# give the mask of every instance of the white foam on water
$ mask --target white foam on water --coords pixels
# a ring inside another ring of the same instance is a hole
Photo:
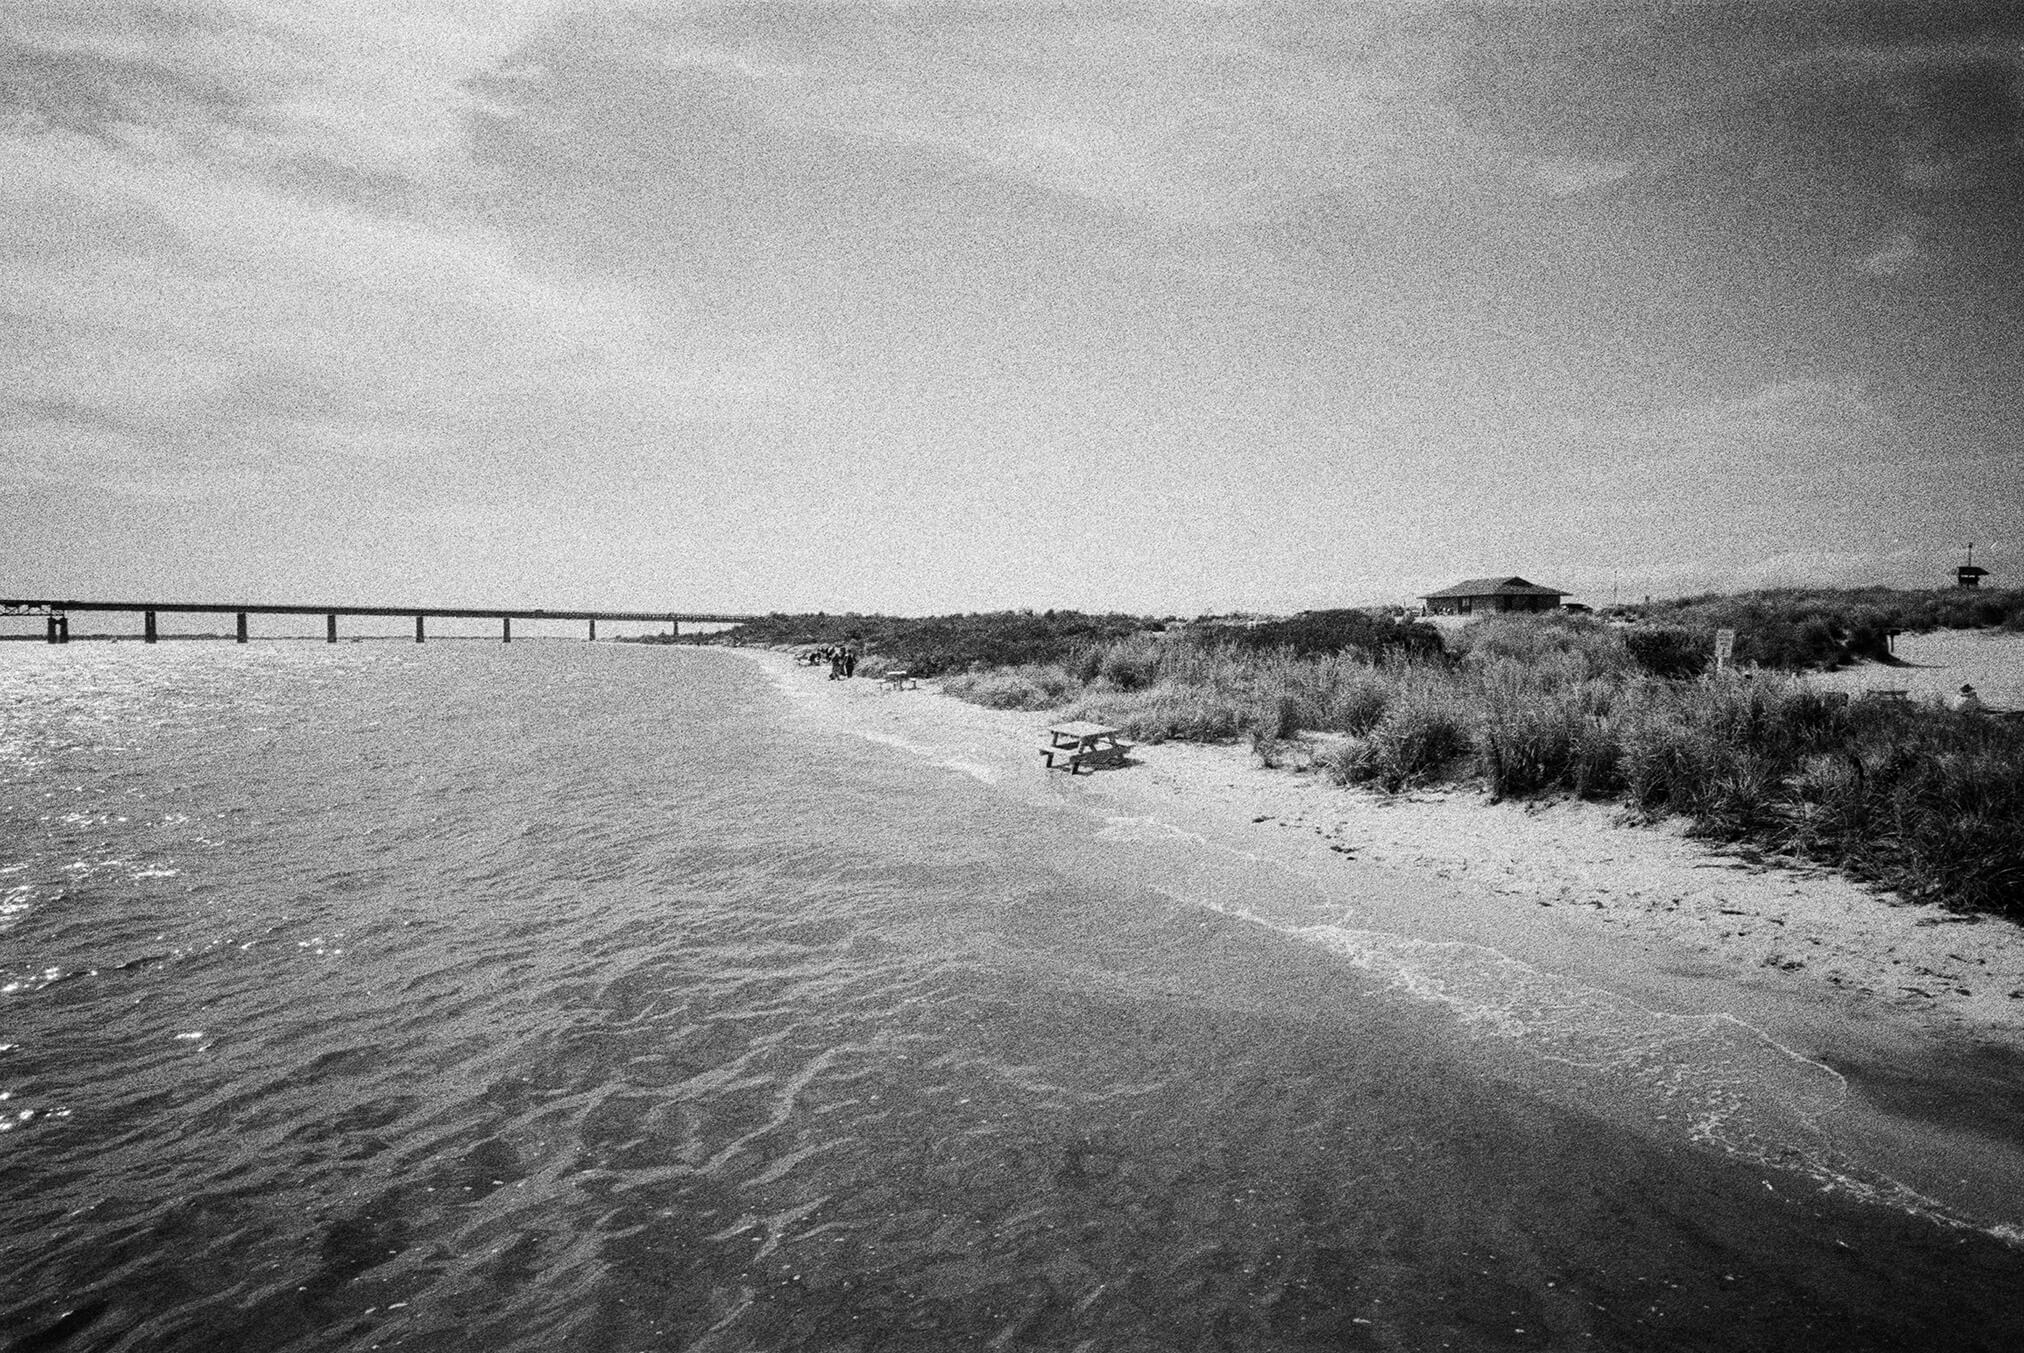
[[[998,770],[983,764],[945,755],[941,749],[913,742],[897,735],[874,730],[850,729],[857,736],[873,743],[888,746],[929,761],[933,764],[958,771],[987,784],[996,783],[999,778]]]

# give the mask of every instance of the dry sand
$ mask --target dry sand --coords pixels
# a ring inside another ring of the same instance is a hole
[[[1605,964],[1640,960],[1659,975],[1722,980],[1819,1000],[1852,1014],[1881,1005],[1913,1011],[1934,1022],[1981,1031],[2024,1034],[2024,930],[2006,921],[1958,916],[1932,905],[1917,905],[1825,870],[1766,864],[1686,838],[1677,824],[1631,825],[1613,807],[1570,800],[1493,804],[1482,792],[1447,788],[1395,797],[1340,788],[1313,774],[1266,770],[1236,748],[1173,746],[1147,749],[1143,759],[1149,794],[1197,798],[1294,835],[1312,835],[1350,858],[1401,875],[1444,883],[1451,905],[1476,911],[1473,929],[1486,935],[1504,935],[1514,923],[1536,932],[1524,955],[1535,962],[1560,944],[1592,952],[1599,938]],[[1554,912],[1550,929],[1541,928],[1542,912]]]
[[[1810,1046],[1823,1046],[1866,1024],[1963,1034],[2024,1049],[2024,930],[2008,921],[1959,917],[1934,906],[1914,904],[1827,871],[1768,865],[1688,839],[1675,827],[1630,825],[1610,806],[1568,801],[1492,804],[1481,791],[1445,790],[1394,797],[1338,787],[1312,771],[1264,768],[1248,747],[1171,744],[1139,747],[1128,767],[1073,777],[1041,770],[1037,753],[1047,715],[988,710],[939,695],[935,685],[894,693],[867,679],[833,683],[782,654],[748,650],[794,698],[853,731],[995,783],[1039,793],[1091,796],[1115,812],[1155,815],[1313,876],[1338,875],[1359,892],[1359,920],[1433,938],[1484,941],[1526,962],[1682,1008],[1746,1003]],[[2001,642],[1960,646],[1988,664],[1975,670],[2000,689]],[[1959,659],[1933,678],[1958,684]],[[1929,658],[1939,649],[1912,644],[1903,646]]]
[[[2024,634],[1995,631],[1951,631],[1899,635],[1894,644],[1895,664],[1862,662],[1836,672],[1808,676],[1809,684],[1856,693],[1880,689],[1905,689],[1910,699],[1939,701],[1956,694],[1963,683],[1972,684],[1990,709],[2024,711]]]

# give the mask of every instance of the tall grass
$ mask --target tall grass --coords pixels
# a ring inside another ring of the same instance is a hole
[[[1694,650],[1705,653],[1714,629],[1735,629],[1737,661],[1794,671],[1834,666],[1856,658],[1888,659],[1891,633],[1949,628],[2024,628],[2024,590],[1940,588],[1916,591],[1875,588],[1845,589],[1776,589],[1736,595],[1705,595],[1632,608],[1654,625],[1692,636]]]
[[[1038,710],[1058,708],[1079,694],[1083,683],[1074,675],[1057,665],[1032,665],[1021,667],[956,675],[945,680],[942,687],[946,692],[971,703],[997,709]]]
[[[1471,750],[1470,713],[1451,684],[1402,669],[1399,688],[1367,735],[1336,745],[1323,762],[1337,780],[1344,783],[1375,783],[1393,793],[1440,778],[1454,778],[1458,760]]]
[[[1479,769],[1494,797],[1521,796],[1563,787],[1589,798],[1606,796],[1621,788],[1621,749],[1611,732],[1610,718],[1623,689],[1617,673],[1601,676],[1530,666],[1508,659],[1500,659],[1477,672],[1475,747]]]
[[[1141,741],[1250,739],[1263,754],[1302,732],[1334,734],[1316,763],[1335,780],[1396,792],[1431,783],[1480,783],[1496,798],[1562,793],[1620,801],[1639,818],[1682,817],[1694,834],[1831,864],[1920,898],[2024,918],[2024,727],[1895,701],[1846,703],[1780,673],[1702,680],[1667,679],[1617,628],[1573,617],[1484,620],[1463,630],[1452,652],[1435,658],[1405,650],[1374,657],[1356,650],[1307,656],[1185,636],[1136,636],[1086,646],[1056,666],[1020,668],[956,679],[951,690],[999,707],[1046,708],[1116,726]]]
[[[692,637],[691,642],[782,647],[859,643],[867,657],[866,668],[898,667],[920,677],[1023,664],[1058,664],[1088,649],[1164,623],[1118,614],[1090,615],[1068,610],[1039,612],[1020,610],[913,618],[862,614],[776,614],[759,618],[719,633]]]

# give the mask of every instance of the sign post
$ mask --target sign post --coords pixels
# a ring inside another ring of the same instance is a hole
[[[1714,647],[1715,669],[1718,673],[1728,670],[1731,666],[1736,631],[1732,629],[1718,629],[1715,633]]]

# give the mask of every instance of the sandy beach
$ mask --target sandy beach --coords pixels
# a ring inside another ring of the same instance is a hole
[[[835,682],[779,653],[740,650],[763,665],[795,700],[859,734],[988,780],[1038,793],[1095,795],[1122,814],[1155,816],[1355,894],[1359,922],[1426,937],[1486,943],[1536,966],[1680,1008],[1741,1005],[1808,1046],[1846,1048],[1902,1033],[1944,1034],[2024,1049],[2024,929],[2004,920],[1961,916],[1877,890],[1830,871],[1770,864],[1686,838],[1677,824],[1633,825],[1612,805],[1570,801],[1491,803],[1481,791],[1442,789],[1395,796],[1337,786],[1296,764],[1267,769],[1248,747],[1172,743],[1137,747],[1128,767],[1073,777],[1041,771],[1035,749],[1049,720],[1044,714],[988,710],[941,695],[933,683],[895,693],[870,680]],[[1926,653],[1934,680],[1959,684],[1956,672]]]

